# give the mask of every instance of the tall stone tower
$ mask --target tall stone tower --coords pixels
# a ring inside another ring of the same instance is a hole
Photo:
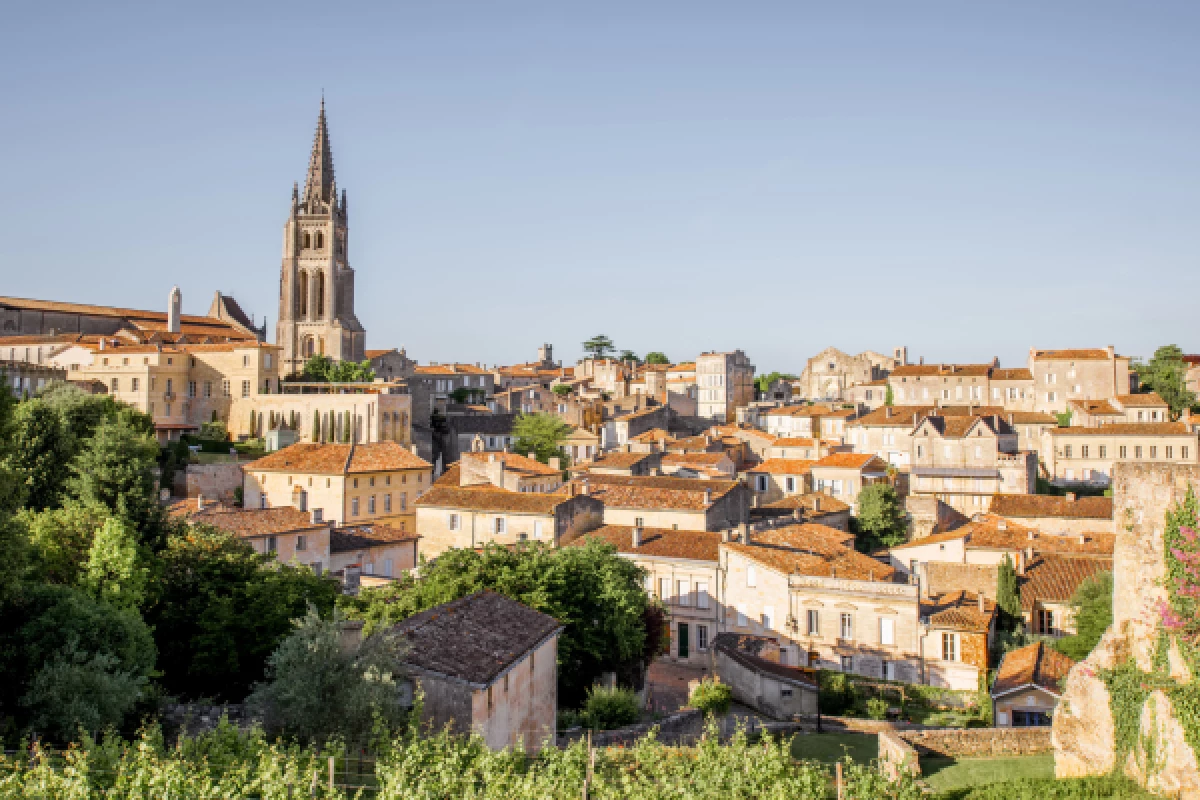
[[[280,280],[280,305],[276,343],[282,347],[284,373],[299,372],[309,355],[323,354],[337,360],[364,360],[365,331],[354,313],[354,272],[348,261],[348,218],[345,189],[338,198],[323,97],[303,193],[294,184],[290,213],[284,227],[282,266]]]

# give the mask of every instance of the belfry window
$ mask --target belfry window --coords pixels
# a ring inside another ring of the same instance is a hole
[[[307,249],[311,247],[311,236],[309,232],[305,232],[303,236],[303,248]]]
[[[307,316],[308,312],[308,276],[306,272],[301,272],[299,275],[297,299],[297,315],[302,318]]]
[[[324,238],[322,232],[316,232],[316,249],[323,249],[324,245]]]

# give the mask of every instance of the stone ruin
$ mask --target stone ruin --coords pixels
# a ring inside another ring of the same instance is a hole
[[[1071,669],[1053,723],[1056,775],[1062,778],[1123,772],[1146,788],[1165,795],[1200,800],[1200,773],[1195,752],[1186,740],[1185,729],[1167,693],[1152,681],[1139,683],[1144,695],[1135,743],[1117,764],[1116,727],[1105,672],[1134,660],[1141,673],[1157,673],[1159,686],[1171,681],[1188,686],[1196,679],[1181,652],[1179,638],[1162,625],[1162,609],[1168,600],[1164,538],[1167,512],[1183,502],[1190,486],[1200,497],[1200,465],[1121,463],[1114,468],[1113,484],[1115,533],[1113,622],[1091,654]]]

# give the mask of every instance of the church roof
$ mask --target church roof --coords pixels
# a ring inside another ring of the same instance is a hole
[[[336,191],[333,160],[325,113],[324,98],[322,97],[316,130],[304,189],[303,202],[308,206],[313,199],[320,203],[329,204],[333,202]]]

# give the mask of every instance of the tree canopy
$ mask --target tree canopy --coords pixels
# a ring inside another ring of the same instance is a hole
[[[625,362],[633,362],[639,365],[642,361],[640,357],[633,351],[628,349],[623,349],[618,356],[618,360]]]
[[[1087,657],[1112,622],[1113,573],[1108,570],[1095,574],[1082,582],[1077,588],[1071,600],[1076,632],[1057,641],[1054,647],[1077,662]]]
[[[792,381],[797,379],[795,375],[788,373],[783,373],[776,371],[770,373],[761,375],[756,378],[756,384],[759,391],[765,393],[769,391],[770,384],[780,379]]]
[[[419,580],[409,575],[384,588],[363,590],[357,598],[342,598],[351,615],[365,619],[367,631],[391,624],[426,609],[488,588],[556,618],[565,625],[558,649],[560,705],[576,708],[585,698],[586,691],[604,671],[616,671],[626,682],[634,682],[652,655],[659,639],[648,636],[648,619],[659,620],[642,586],[643,571],[633,563],[616,554],[614,547],[591,541],[587,545],[550,549],[539,543],[513,550],[489,544],[482,551],[455,549],[444,552],[433,562],[422,566]]]
[[[858,496],[858,507],[856,521],[856,545],[862,552],[872,552],[876,550],[901,544],[907,540],[907,516],[894,489],[890,484],[878,483],[865,487]]]
[[[649,365],[669,365],[672,363],[665,353],[658,351],[652,351],[647,353],[645,360],[645,363]]]
[[[361,362],[345,361],[337,361],[325,355],[313,355],[306,360],[302,369],[303,380],[314,382],[353,383],[374,381],[375,375],[368,359]]]
[[[566,465],[566,454],[561,445],[562,441],[571,433],[571,427],[553,415],[541,413],[520,414],[513,423],[512,433],[514,451],[523,456],[531,452],[536,454],[536,459],[547,464],[550,457],[560,457],[560,463]]]
[[[1134,367],[1137,373],[1139,382],[1142,386],[1155,392],[1168,404],[1172,419],[1178,419],[1183,410],[1192,408],[1196,403],[1196,394],[1186,389],[1186,378],[1187,366],[1183,359],[1183,351],[1176,345],[1172,344],[1159,347],[1149,361],[1144,363],[1135,363]]]
[[[1014,564],[1010,556],[1006,554],[1003,561],[998,565],[997,590],[996,604],[1000,611],[999,623],[1005,630],[1012,630],[1022,619],[1020,597],[1017,576]]]
[[[608,357],[614,350],[614,345],[611,339],[605,335],[597,335],[582,343],[583,350],[590,356],[594,358],[601,359]]]

